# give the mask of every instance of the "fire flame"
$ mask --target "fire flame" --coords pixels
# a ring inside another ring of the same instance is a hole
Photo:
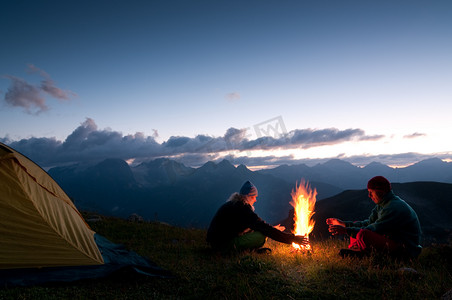
[[[302,235],[308,237],[309,233],[313,230],[315,222],[312,219],[314,212],[315,205],[317,192],[315,188],[312,190],[309,184],[302,179],[299,186],[296,185],[296,189],[292,191],[291,195],[292,197],[292,202],[290,203],[294,208],[294,229],[293,233],[296,235]],[[309,243],[305,246],[292,243],[293,247],[298,250],[311,250],[311,245]]]

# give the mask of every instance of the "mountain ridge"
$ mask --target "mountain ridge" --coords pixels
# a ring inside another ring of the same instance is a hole
[[[393,168],[377,162],[373,162],[363,167],[357,167],[347,162],[337,159],[330,160],[322,164],[318,164],[310,168],[304,164],[294,165],[283,165],[272,169],[268,169],[257,171],[265,174],[270,174],[284,179],[287,181],[292,182],[298,178],[302,177],[310,181],[317,181],[329,183],[344,190],[349,189],[358,189],[366,186],[368,180],[377,175],[385,176],[389,181],[394,182],[434,181],[448,183],[452,183],[452,163],[445,162],[437,158],[427,159],[406,167],[400,168]]]
[[[285,165],[269,170],[250,171],[245,165],[234,166],[229,161],[209,162],[198,168],[191,168],[173,160],[165,158],[142,163],[136,166],[131,166],[121,159],[108,159],[90,166],[76,164],[71,166],[52,168],[48,172],[62,187],[80,209],[93,211],[112,216],[127,217],[134,212],[146,219],[166,222],[177,226],[206,228],[218,207],[228,199],[231,194],[239,190],[244,181],[250,180],[258,187],[259,195],[255,210],[262,218],[270,223],[275,224],[287,217],[290,210],[291,192],[302,178],[308,181],[318,192],[317,201],[320,209],[329,199],[346,191],[364,191],[362,202],[369,202],[365,190],[368,179],[376,175],[388,176],[396,187],[395,177],[413,179],[413,182],[434,181],[437,172],[441,172],[442,179],[452,174],[449,163],[435,161],[427,161],[412,168],[396,169],[376,163],[361,168],[340,160],[336,160],[310,167],[305,165],[293,166]],[[427,194],[418,192],[423,195],[417,198],[410,194],[412,201],[427,202]],[[440,214],[441,207],[431,208],[433,214]],[[392,177],[374,170],[382,170],[391,171]],[[433,192],[431,196],[445,198],[445,194],[437,195]],[[414,184],[411,189],[415,194],[418,188]],[[434,173],[435,167],[440,168]]]

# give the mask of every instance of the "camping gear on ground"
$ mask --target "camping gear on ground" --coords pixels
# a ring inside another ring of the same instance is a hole
[[[97,234],[91,229],[70,199],[57,183],[41,168],[26,157],[8,146],[0,143],[0,286],[33,284],[51,281],[70,281],[86,278],[95,278],[105,276],[117,270],[125,268],[131,268],[141,273],[156,276],[168,276],[169,273],[161,269],[145,258],[116,244]]]

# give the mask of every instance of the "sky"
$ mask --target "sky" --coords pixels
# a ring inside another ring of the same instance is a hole
[[[161,1],[107,0],[94,1],[14,0],[0,3],[0,141],[17,149],[44,167],[115,157],[125,159],[131,164],[162,157],[174,159],[190,166],[198,166],[210,160],[217,161],[224,159],[256,169],[284,164],[313,164],[337,157],[361,167],[374,161],[393,166],[406,166],[431,157],[452,161],[452,24],[452,2],[447,0],[376,1],[358,0],[208,1],[170,0]]]

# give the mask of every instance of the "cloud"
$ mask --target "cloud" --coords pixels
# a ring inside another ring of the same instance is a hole
[[[16,107],[20,107],[24,108],[27,113],[32,113],[33,109],[37,109],[36,113],[39,113],[48,110],[45,98],[42,97],[40,88],[34,86],[28,83],[22,79],[12,76],[7,75],[3,77],[11,79],[11,85],[5,94],[4,99],[7,104]]]
[[[220,138],[216,138],[204,135],[198,135],[194,138],[184,137],[177,137],[171,136],[166,142],[162,143],[162,150],[167,154],[172,155],[176,155],[184,153],[210,153],[219,152],[227,150],[225,142]]]
[[[72,96],[76,96],[75,92],[70,91],[66,91],[56,87],[54,82],[48,74],[44,71],[38,68],[32,64],[28,65],[28,72],[31,73],[38,73],[43,79],[41,82],[40,88],[45,92],[54,98],[58,99],[59,100],[69,100]]]
[[[417,138],[426,136],[426,134],[422,133],[414,132],[416,133],[408,134],[410,135],[405,135],[404,138],[409,139]]]
[[[259,137],[258,139],[249,141],[245,139],[242,139],[242,145],[241,150],[258,150],[256,149],[266,150],[280,148],[300,148],[305,149],[322,146],[338,144],[349,141],[358,140],[358,141],[375,140],[383,138],[383,135],[373,136],[366,136],[364,131],[360,129],[352,129],[340,130],[336,128],[329,128],[325,129],[297,129],[281,135],[277,138],[270,136]]]
[[[78,127],[62,142],[52,138],[35,138],[25,139],[7,143],[12,147],[26,155],[43,167],[47,167],[72,163],[97,161],[111,157],[125,159],[125,160],[137,157],[157,157],[162,156],[161,147],[152,137],[147,137],[141,133],[137,133],[133,135],[123,135],[119,132],[108,130],[99,130],[93,119],[88,118]]]
[[[163,157],[170,157],[180,161],[193,163],[219,159],[223,157],[234,158],[238,161],[248,161],[247,157],[242,159],[239,152],[264,149],[269,150],[295,148],[307,148],[319,146],[338,144],[352,140],[361,140],[366,138],[365,132],[360,129],[352,129],[340,130],[335,128],[321,129],[298,129],[276,137],[264,136],[254,139],[248,129],[229,128],[223,136],[215,137],[204,135],[198,135],[194,137],[172,136],[167,141],[160,143],[156,142],[154,136],[146,136],[140,132],[130,135],[124,135],[120,132],[104,129],[100,130],[94,120],[87,117],[64,141],[58,141],[54,138],[37,138],[23,139],[19,141],[9,141],[5,138],[9,145],[28,156],[43,167],[80,162],[97,161],[112,157],[127,160],[143,161]],[[265,160],[271,164],[279,164],[282,160],[286,163],[293,158],[288,157],[281,158],[266,156]],[[263,159],[254,158],[253,163],[264,164]]]
[[[386,135],[370,135],[372,136],[363,135],[358,138],[359,141],[375,141],[380,140],[386,137],[384,136]]]
[[[57,158],[67,161],[90,160],[97,160],[112,157],[121,158],[126,160],[137,157],[156,156],[161,155],[160,144],[156,143],[153,137],[147,137],[142,133],[137,133],[133,135],[128,135],[124,136],[119,132],[108,130],[99,130],[93,119],[87,118],[82,124],[71,133],[61,145],[60,152]]]
[[[243,129],[229,128],[223,137],[224,141],[228,146],[229,147],[233,149],[238,148],[240,148],[240,146],[243,142],[248,141],[246,137],[250,136],[247,129]]]
[[[356,138],[362,139],[361,138],[365,137],[365,132],[360,129],[351,129],[341,130],[334,128],[327,128],[329,129],[312,130],[314,129],[296,130],[291,132],[290,137],[290,143],[296,145],[301,145],[303,149],[309,148],[317,146],[329,145],[336,144],[352,140]]]
[[[33,85],[20,78],[9,75],[3,75],[4,78],[10,79],[11,83],[4,97],[4,101],[9,105],[15,107],[20,107],[24,108],[25,112],[31,114],[39,114],[49,109],[45,95],[49,95],[54,98],[60,100],[68,100],[77,94],[70,91],[63,90],[57,87],[54,82],[47,73],[33,65],[29,65],[27,71],[29,73],[38,73],[43,79],[39,85]]]
[[[235,92],[231,92],[231,93],[226,94],[226,99],[231,102],[233,102],[238,101],[241,97],[239,93]]]
[[[64,145],[64,147],[68,148],[76,146],[80,146],[80,144],[87,140],[90,133],[98,131],[97,130],[97,125],[96,125],[94,120],[90,118],[87,118],[85,122],[84,122],[71,133],[66,139]]]

